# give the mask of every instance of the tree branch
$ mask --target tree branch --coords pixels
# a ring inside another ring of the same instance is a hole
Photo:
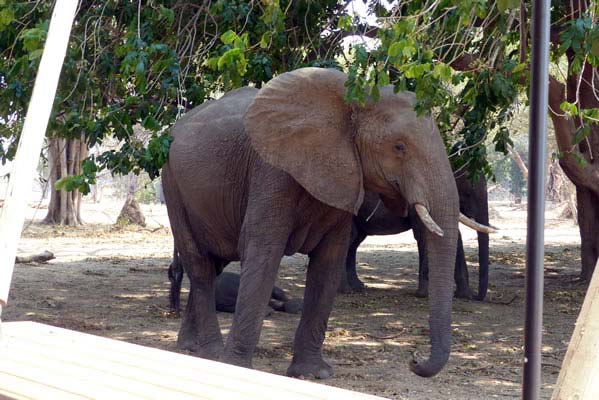
[[[577,129],[574,120],[561,112],[560,105],[562,102],[566,101],[565,86],[554,77],[550,75],[549,84],[549,100],[550,116],[554,126],[556,141],[561,154],[560,165],[568,177],[575,185],[584,187],[599,196],[599,166],[586,161],[581,163],[580,160],[585,160],[584,156],[572,142]]]

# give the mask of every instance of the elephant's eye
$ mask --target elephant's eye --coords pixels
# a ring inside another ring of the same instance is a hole
[[[406,151],[406,147],[405,143],[401,142],[398,143],[394,145],[395,149],[395,150],[400,153],[405,153]]]

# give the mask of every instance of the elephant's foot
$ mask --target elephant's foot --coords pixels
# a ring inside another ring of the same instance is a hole
[[[321,359],[311,360],[297,361],[294,359],[287,371],[287,375],[292,377],[305,378],[327,379],[333,375],[333,368],[328,363]]]
[[[471,289],[468,287],[464,288],[457,288],[454,294],[454,295],[457,298],[472,300],[475,296]]]
[[[199,337],[195,336],[187,335],[180,333],[177,342],[179,348],[190,351],[199,357],[207,359],[216,360],[221,356],[224,347],[222,338],[209,341],[201,341]]]
[[[229,364],[252,369],[252,356],[241,352],[232,351],[225,348],[219,360],[220,361]]]
[[[428,295],[428,288],[425,286],[419,286],[414,294],[416,298],[426,298]]]
[[[291,299],[284,304],[284,310],[286,313],[297,314],[301,313],[303,308],[303,301],[299,299]]]
[[[287,371],[288,376],[300,378],[305,378],[328,379],[333,375],[333,368],[321,358],[297,361],[294,356],[294,358]]]
[[[348,294],[353,293],[359,293],[364,292],[365,288],[365,286],[363,282],[358,279],[354,280],[348,281],[342,281],[338,289],[338,293]]]

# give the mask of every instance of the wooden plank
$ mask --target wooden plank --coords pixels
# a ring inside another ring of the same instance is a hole
[[[117,397],[152,399],[220,399],[224,398],[255,400],[282,399],[291,400],[328,399],[336,400],[381,399],[377,397],[314,383],[271,374],[157,349],[137,345],[31,322],[11,322],[2,324],[3,335],[0,344],[0,397],[41,399],[52,398],[82,398],[113,399]]]
[[[579,399],[599,399],[599,268],[599,261],[596,266],[578,318],[576,322],[575,328],[564,359],[552,398],[554,400]]]
[[[7,302],[17,248],[24,222],[27,195],[31,190],[34,174],[39,158],[65,54],[78,2],[77,0],[57,0],[50,24],[48,34],[35,83],[11,172],[8,189],[8,195],[0,212],[0,314]]]

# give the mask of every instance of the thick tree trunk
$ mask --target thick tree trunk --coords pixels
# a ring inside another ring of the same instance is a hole
[[[51,196],[47,214],[43,223],[53,224],[70,225],[78,225],[82,223],[80,212],[81,195],[77,189],[71,192],[63,190],[55,190],[54,187],[57,181],[65,177],[81,174],[81,161],[87,157],[88,149],[83,134],[80,138],[76,139],[50,138],[49,143],[48,157],[49,159],[49,179],[51,187]]]
[[[581,121],[566,117],[560,109],[560,104],[566,100],[565,86],[556,79],[550,77],[549,94],[550,116],[554,124],[556,139],[561,156],[560,164],[566,175],[576,185],[578,219],[581,238],[581,256],[582,262],[581,277],[586,280],[590,279],[599,255],[599,237],[596,233],[596,228],[599,224],[599,212],[596,207],[599,202],[599,127],[595,125],[590,126],[591,131],[588,138],[575,146],[572,142]],[[584,78],[577,93],[578,80],[576,76],[568,77],[568,101],[573,103],[579,98],[581,108],[592,108],[599,107],[599,102],[595,97],[591,83],[593,78],[591,67],[586,65],[583,71]]]
[[[510,155],[513,160],[517,165],[521,172],[525,180],[528,180],[528,169],[525,163],[516,149],[515,150],[512,146],[508,146],[508,150]]]
[[[146,226],[145,222],[145,218],[135,197],[135,194],[137,190],[137,175],[130,173],[128,177],[127,197],[124,205],[117,219],[117,224],[127,225],[131,224],[143,226]]]

